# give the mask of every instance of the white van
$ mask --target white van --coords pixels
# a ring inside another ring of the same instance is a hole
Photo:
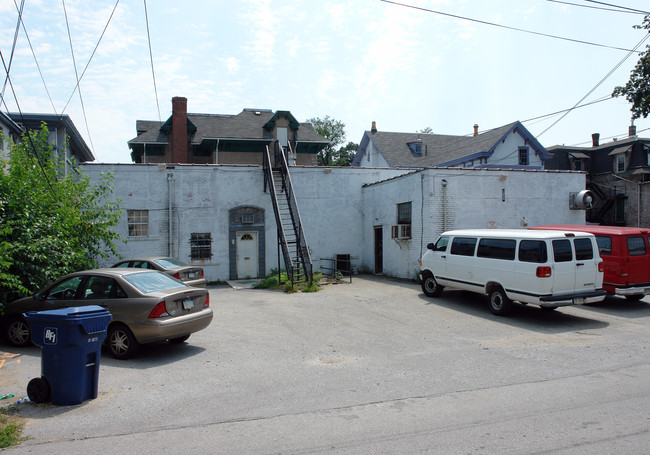
[[[581,232],[481,229],[470,229],[444,232],[435,243],[430,243],[420,262],[420,275],[423,291],[427,296],[438,297],[446,286],[489,295],[490,310],[496,315],[505,315],[511,311],[513,301],[540,305],[543,309],[554,309],[560,306],[598,302],[605,298],[606,292],[602,289],[603,279],[603,265],[594,235]]]

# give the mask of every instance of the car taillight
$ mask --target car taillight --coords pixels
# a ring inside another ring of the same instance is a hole
[[[206,297],[203,307],[205,308],[208,308],[210,303],[209,300],[209,293],[208,294],[207,292]]]
[[[536,270],[536,276],[539,277],[550,277],[551,275],[551,267],[547,266],[538,266]]]
[[[204,272],[202,268],[200,271],[200,274],[201,278],[204,278]]]
[[[149,315],[148,318],[158,318],[164,316],[169,316],[169,314],[166,309],[165,302],[161,300],[154,308]]]
[[[179,272],[177,272],[172,276],[175,278],[179,280],[181,279],[180,276]]]

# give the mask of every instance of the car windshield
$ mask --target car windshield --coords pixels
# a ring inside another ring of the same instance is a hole
[[[153,272],[139,273],[135,273],[127,275],[124,275],[124,279],[136,288],[141,292],[146,294],[148,293],[181,287],[188,287],[185,284],[163,273],[152,271]]]
[[[188,265],[188,264],[176,259],[172,258],[165,258],[161,259],[156,259],[153,261],[165,269],[170,268],[183,267]]]

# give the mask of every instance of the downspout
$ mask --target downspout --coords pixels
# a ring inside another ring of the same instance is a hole
[[[447,180],[443,178],[441,182],[442,186],[442,232],[445,232],[447,229],[447,222],[446,218],[447,206]]]
[[[172,172],[167,174],[168,186],[168,235],[169,233],[168,247],[169,257],[173,257],[173,253],[172,220],[173,222],[172,213],[172,188],[173,176]]]

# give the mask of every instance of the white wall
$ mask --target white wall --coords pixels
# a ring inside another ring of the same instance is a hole
[[[172,168],[150,164],[82,164],[82,171],[96,181],[102,172],[112,172],[114,176],[114,197],[121,200],[124,212],[117,230],[128,244],[119,246],[122,257],[168,255],[169,237],[168,215],[169,211],[169,185],[167,176],[171,174],[173,256],[190,263],[190,234],[194,232],[211,232],[213,261],[201,264],[209,280],[227,280],[230,275],[229,248],[229,210],[241,206],[253,206],[265,211],[266,273],[278,266],[276,223],[269,193],[265,193],[262,167],[256,166],[200,165],[176,165]],[[408,172],[400,169],[367,169],[353,168],[291,167],[291,178],[296,191],[298,204],[315,268],[331,266],[335,254],[351,254],[355,271],[359,267],[362,254],[363,232],[360,227],[363,214],[361,204],[362,186],[367,183],[390,178]],[[149,211],[149,235],[148,239],[128,238],[126,210],[145,210]],[[111,258],[102,265],[111,265],[118,258]]]
[[[329,267],[337,254],[351,254],[354,271],[363,266],[374,270],[374,226],[382,225],[384,237],[384,274],[408,279],[414,276],[423,248],[444,230],[455,228],[505,228],[520,227],[524,217],[529,225],[557,223],[584,223],[585,211],[569,211],[569,192],[583,190],[585,183],[585,174],[567,172],[442,169],[412,170],[389,168],[355,168],[291,167],[291,175],[315,269]],[[102,172],[112,172],[114,176],[114,196],[125,210],[117,230],[128,244],[118,246],[123,257],[167,255],[169,242],[169,175],[171,179],[172,227],[173,256],[189,262],[191,232],[211,232],[213,260],[202,264],[209,281],[224,280],[230,278],[229,245],[229,210],[241,206],[253,206],[265,211],[266,272],[278,267],[276,225],[269,194],[263,192],[263,172],[260,166],[194,165],[98,164],[81,164],[82,171],[96,181]],[[412,240],[390,240],[390,227],[397,223],[397,203],[412,201]],[[126,209],[145,209],[149,211],[149,237],[145,239],[128,238]],[[110,265],[117,258],[112,258],[103,265]],[[443,193],[442,180],[448,181]],[[505,201],[501,200],[505,188]]]
[[[543,163],[532,147],[526,145],[525,141],[519,133],[515,131],[513,131],[506,137],[504,142],[498,144],[491,157],[488,158],[488,165],[497,166],[515,166],[519,165],[519,147],[528,147],[529,151],[528,157],[529,161],[528,166],[535,167],[543,167]]]
[[[524,228],[530,226],[546,224],[585,224],[585,210],[569,210],[569,192],[581,191],[585,186],[585,174],[574,172],[523,171],[443,169],[429,169],[365,187],[362,201],[367,215],[364,221],[363,229],[366,235],[363,258],[367,265],[374,269],[374,252],[372,235],[374,226],[383,226],[383,268],[385,274],[405,278],[413,277],[418,267],[418,262],[428,243],[434,241],[439,234],[446,230],[468,228]],[[397,204],[412,201],[412,238],[408,240],[391,240],[390,226],[397,223]]]

